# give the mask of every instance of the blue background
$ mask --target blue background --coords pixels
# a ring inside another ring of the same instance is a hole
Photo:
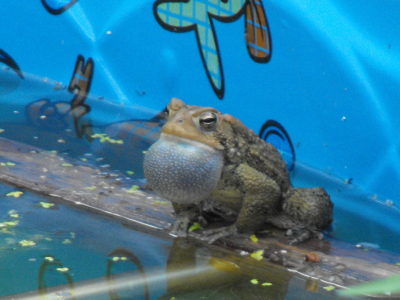
[[[24,80],[4,65],[0,70],[0,86],[1,122],[24,122],[24,114],[14,114],[14,110],[23,109],[28,103],[44,97],[54,100],[70,100],[72,96],[65,90],[54,90],[54,84],[68,85],[77,56],[92,57],[96,65],[88,102],[91,107],[90,117],[93,123],[102,125],[134,118],[150,118],[163,110],[173,96],[180,98],[189,104],[214,107],[239,118],[249,127],[257,132],[269,118],[278,121],[287,131],[295,147],[297,162],[344,181],[352,178],[352,184],[368,194],[375,194],[383,201],[388,198],[400,205],[399,113],[400,45],[399,3],[394,1],[371,1],[263,0],[263,4],[269,25],[273,47],[271,60],[267,64],[254,62],[248,54],[244,37],[244,16],[227,24],[214,19],[225,79],[225,93],[222,101],[217,97],[208,80],[199,52],[194,31],[176,33],[166,30],[157,22],[153,12],[154,0],[97,1],[79,0],[67,10],[56,15],[49,13],[40,0],[20,1],[3,1],[0,22],[0,47],[14,59],[24,75]],[[56,8],[70,1],[44,1],[51,7]]]

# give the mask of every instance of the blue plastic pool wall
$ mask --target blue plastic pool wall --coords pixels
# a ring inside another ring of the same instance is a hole
[[[252,0],[193,0],[189,1],[147,0],[94,1],[84,0],[26,0],[22,1],[1,1],[2,13],[0,20],[0,122],[26,122],[26,108],[43,98],[50,103],[66,102],[82,108],[93,124],[104,125],[131,119],[150,119],[163,110],[172,97],[183,99],[186,103],[213,107],[240,118],[245,124],[289,153],[287,164],[291,165],[295,152],[296,162],[351,182],[363,191],[400,204],[400,151],[399,147],[400,107],[400,28],[399,23],[400,3],[391,1]],[[87,94],[75,94],[78,80],[91,82],[85,86]],[[264,34],[261,38],[249,39],[250,31]],[[41,124],[33,122],[32,128]]]

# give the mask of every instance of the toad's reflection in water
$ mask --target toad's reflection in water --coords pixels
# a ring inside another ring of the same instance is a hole
[[[180,238],[176,238],[171,246],[165,269],[146,269],[140,260],[132,251],[122,248],[117,248],[109,253],[107,263],[107,272],[104,279],[84,282],[72,282],[72,278],[68,277],[68,285],[47,288],[43,281],[44,271],[41,278],[39,294],[44,297],[63,293],[63,299],[81,299],[85,297],[100,299],[134,299],[131,297],[140,297],[140,299],[151,299],[153,295],[164,293],[160,290],[164,288],[166,279],[166,293],[157,299],[161,300],[174,298],[183,299],[284,299],[288,292],[289,283],[294,275],[284,268],[266,261],[258,261],[248,256],[241,256],[229,251],[206,245]],[[50,262],[45,259],[43,266],[63,267],[59,261]],[[123,264],[128,272],[118,274],[118,271]],[[22,299],[34,299],[28,297]]]
[[[197,243],[192,243],[186,239],[182,238],[176,238],[173,243],[167,262],[166,270],[167,280],[167,294],[158,299],[171,299],[172,297],[190,299],[284,299],[288,291],[289,282],[293,274],[282,268],[270,263],[257,261],[249,256],[243,257],[211,246],[203,247]],[[186,276],[177,276],[179,273],[186,274]]]

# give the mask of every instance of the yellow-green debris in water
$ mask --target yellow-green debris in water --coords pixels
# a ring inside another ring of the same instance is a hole
[[[102,143],[108,142],[114,144],[123,144],[123,140],[119,139],[118,140],[114,139],[113,139],[106,134],[101,134],[97,133],[99,134],[93,134],[91,137],[94,139],[98,138]]]
[[[29,240],[23,240],[19,242],[20,245],[24,247],[34,246],[37,244],[33,241]]]
[[[13,191],[15,192],[11,192],[6,195],[6,196],[11,197],[19,198],[20,196],[24,194],[23,192],[19,191]]]
[[[5,222],[1,222],[0,224],[0,227],[14,227],[18,225],[19,223],[19,221],[9,221]]]
[[[57,268],[56,270],[60,272],[63,272],[64,273],[69,271],[69,268],[65,267],[61,268]]]
[[[255,243],[259,240],[258,239],[255,235],[251,235],[250,238],[251,241]]]
[[[2,162],[1,164],[0,162],[0,166],[4,166],[2,167],[7,166],[16,166],[16,164],[12,162],[5,162],[7,163]]]
[[[96,186],[88,186],[90,187],[85,187],[86,191],[87,190],[93,191],[96,190]]]
[[[262,286],[272,286],[272,283],[266,282],[267,283],[262,283]]]
[[[263,258],[264,250],[258,250],[260,251],[253,252],[251,255],[251,257],[259,261],[261,261]]]
[[[134,185],[126,191],[129,193],[133,193],[139,189],[139,186],[138,185]]]
[[[166,205],[170,203],[167,201],[163,201],[157,200],[155,201],[154,202],[155,207],[156,206],[161,205]]]
[[[257,279],[254,279],[250,280],[251,283],[257,285],[259,283]]]
[[[44,208],[48,209],[54,206],[56,204],[52,203],[44,202],[40,202],[40,205]]]
[[[203,230],[204,229],[199,223],[195,222],[194,222],[192,226],[189,228],[189,232],[191,232],[199,229]]]

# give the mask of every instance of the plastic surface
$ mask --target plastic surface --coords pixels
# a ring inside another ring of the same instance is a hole
[[[30,122],[32,130],[40,129],[44,121],[39,113],[33,123],[25,112],[42,98],[51,103],[63,102],[78,109],[95,126],[105,126],[132,119],[150,119],[163,109],[172,97],[178,97],[190,104],[213,107],[236,116],[257,133],[269,119],[278,122],[282,126],[264,128],[264,136],[272,129],[271,138],[279,142],[283,139],[282,147],[295,153],[297,161],[350,182],[370,194],[377,194],[379,199],[390,199],[396,204],[400,204],[400,159],[398,131],[399,123],[400,70],[398,13],[400,6],[397,2],[292,0],[286,1],[233,0],[151,1],[87,1],[26,0],[22,1],[3,1],[1,8],[4,13],[1,19],[0,85],[1,123]],[[58,122],[46,123],[46,129],[63,128]],[[292,147],[287,143],[285,135],[275,135],[284,130],[292,140]],[[62,111],[62,103],[56,110]],[[85,136],[84,130],[77,134]]]

